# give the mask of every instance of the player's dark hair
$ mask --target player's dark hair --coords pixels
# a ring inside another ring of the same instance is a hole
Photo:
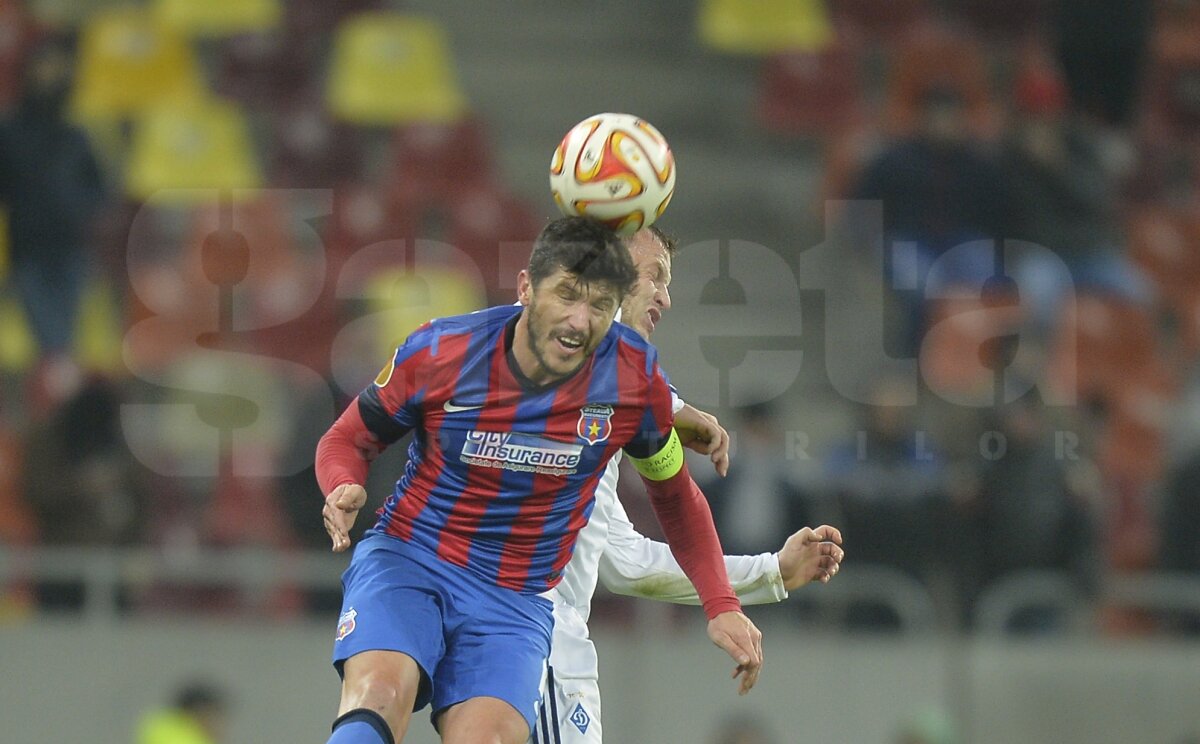
[[[673,259],[678,250],[678,239],[674,236],[666,232],[656,224],[647,228],[659,241],[665,250],[668,256]]]
[[[582,284],[591,284],[601,282],[610,284],[618,293],[620,300],[635,288],[638,278],[636,268],[624,242],[612,229],[592,219],[581,217],[563,217],[552,221],[544,228],[534,243],[528,267],[531,282],[535,286],[559,269],[563,269],[576,276]]]

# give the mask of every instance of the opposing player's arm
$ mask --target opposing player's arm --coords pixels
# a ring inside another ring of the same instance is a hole
[[[682,604],[698,605],[701,598],[666,544],[649,538],[637,531],[618,499],[613,503],[610,514],[608,539],[599,562],[599,580],[612,593]],[[732,587],[743,604],[763,604],[781,601],[788,596],[776,554],[764,553],[756,556],[724,556],[725,569]]]

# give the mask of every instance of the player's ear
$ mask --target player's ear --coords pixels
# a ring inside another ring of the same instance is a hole
[[[532,283],[528,271],[523,269],[519,272],[517,280],[518,299],[521,305],[526,306],[530,304],[532,297]]]

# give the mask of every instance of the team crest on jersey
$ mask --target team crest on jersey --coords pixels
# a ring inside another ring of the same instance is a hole
[[[590,404],[581,408],[581,412],[577,427],[577,432],[579,436],[590,444],[594,445],[607,440],[612,432],[612,425],[611,421],[614,411],[612,405]]]
[[[590,724],[590,717],[580,702],[572,712],[569,719],[579,730],[582,734],[586,734],[587,729]]]
[[[339,617],[335,641],[341,641],[356,629],[356,612],[352,607],[346,612]]]

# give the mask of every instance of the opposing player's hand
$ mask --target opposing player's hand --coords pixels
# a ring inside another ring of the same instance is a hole
[[[718,475],[724,477],[728,473],[730,439],[727,431],[719,422],[717,418],[686,403],[675,416],[674,426],[682,444],[690,449],[709,457]]]
[[[739,695],[745,695],[755,684],[761,670],[763,659],[761,642],[762,634],[752,622],[742,612],[731,611],[720,614],[708,622],[708,635],[715,644],[726,651],[738,664],[731,676],[735,678],[741,676]]]
[[[790,536],[777,554],[781,576],[786,590],[792,591],[814,580],[826,583],[840,570],[840,564],[844,557],[844,551],[840,546],[842,539],[840,531],[830,525],[822,525],[815,529],[804,527]]]
[[[367,496],[364,488],[356,484],[344,484],[334,489],[326,498],[322,512],[325,529],[332,539],[332,551],[341,553],[350,546],[349,532],[355,521],[358,511],[365,505]]]

